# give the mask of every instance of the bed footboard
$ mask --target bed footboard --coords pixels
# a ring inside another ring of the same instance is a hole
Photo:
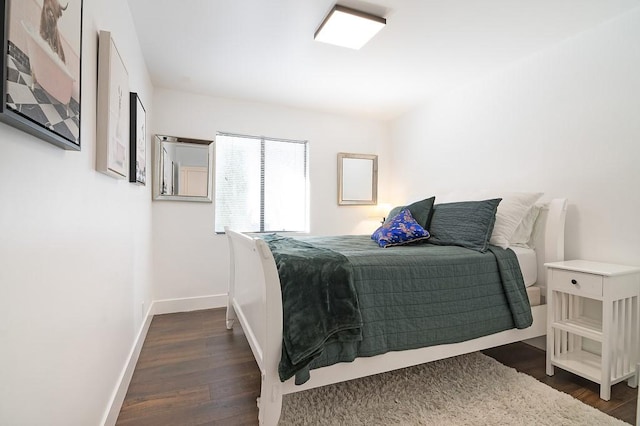
[[[261,373],[261,395],[258,401],[260,425],[276,425],[280,416],[282,401],[282,391],[278,373],[278,368],[282,347],[282,306],[280,284],[277,270],[271,251],[263,240],[251,237],[225,228],[230,250],[230,275],[228,301],[226,319],[227,328],[232,329],[236,318],[240,323],[248,341]]]

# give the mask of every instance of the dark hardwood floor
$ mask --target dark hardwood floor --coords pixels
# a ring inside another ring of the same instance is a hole
[[[260,375],[248,344],[239,326],[232,331],[225,330],[225,309],[213,309],[200,311],[154,316],[117,422],[118,425],[257,425],[257,414],[256,400],[260,391]],[[612,388],[610,401],[599,400],[599,385],[558,369],[552,378],[545,375],[545,353],[522,342],[482,351],[488,355],[507,365],[532,376],[542,382],[626,422],[634,424],[636,407],[637,390],[629,388],[625,383],[619,383]]]

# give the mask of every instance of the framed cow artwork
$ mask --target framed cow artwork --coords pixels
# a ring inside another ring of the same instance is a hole
[[[81,100],[82,0],[0,0],[1,19],[0,40],[3,50],[0,59],[2,70],[2,101],[0,105],[0,120],[64,149],[80,150]]]

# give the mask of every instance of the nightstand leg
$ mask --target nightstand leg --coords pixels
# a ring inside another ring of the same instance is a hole
[[[554,367],[551,362],[555,350],[554,345],[554,331],[551,325],[555,321],[554,308],[554,296],[553,291],[547,286],[546,290],[547,312],[547,323],[546,346],[546,373],[549,377],[554,375]],[[551,273],[548,271],[548,282],[550,282],[551,277]]]
[[[603,400],[608,401],[610,400],[611,390],[611,386],[609,385],[605,385],[603,382],[600,387],[600,398]]]
[[[554,353],[554,341],[553,330],[548,328],[547,331],[546,357],[546,373],[549,377],[554,375],[554,367],[552,364],[552,357]]]
[[[551,376],[555,375],[554,374],[554,367],[551,362],[551,355],[549,354],[547,354],[546,361],[546,375]],[[547,347],[548,348],[549,348],[548,344]],[[549,349],[546,350],[549,351]]]
[[[636,426],[640,426],[640,396],[639,394],[637,400],[636,419]],[[640,375],[640,363],[637,364],[636,373],[636,385],[638,380],[638,375]]]
[[[603,321],[602,336],[603,334],[601,361],[601,371],[600,394],[600,398],[609,402],[610,398],[611,378],[613,351],[611,347],[611,339],[613,315],[613,303],[603,303]]]

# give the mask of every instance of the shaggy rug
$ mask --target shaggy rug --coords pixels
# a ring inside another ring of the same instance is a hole
[[[452,358],[284,396],[280,425],[505,425],[599,425],[622,425],[626,424],[540,382],[481,353],[473,353]]]

